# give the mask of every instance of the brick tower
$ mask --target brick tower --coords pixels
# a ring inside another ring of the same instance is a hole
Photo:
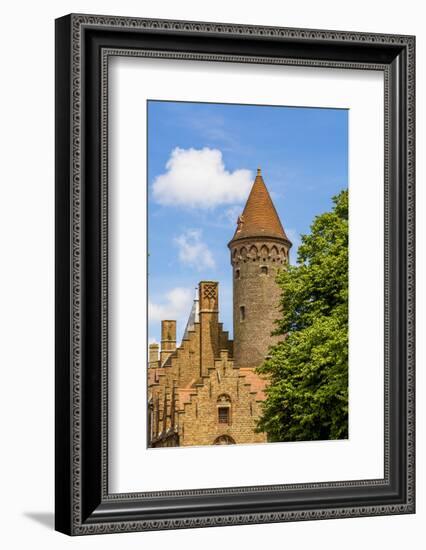
[[[292,245],[287,237],[262,177],[259,169],[242,215],[238,219],[236,232],[228,245],[231,252],[231,262],[233,269],[233,316],[234,338],[234,362],[236,367],[258,367],[266,356],[269,346],[278,339],[270,334],[275,328],[274,322],[279,316],[279,305],[280,291],[275,279],[278,269],[285,267],[289,260],[289,251]]]

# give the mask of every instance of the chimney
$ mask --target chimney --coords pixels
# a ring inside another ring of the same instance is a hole
[[[159,344],[157,343],[151,343],[149,346],[149,367],[154,367],[158,366],[159,354]]]
[[[163,364],[168,357],[176,350],[176,320],[163,320],[161,324],[161,344],[160,363]]]
[[[200,333],[200,376],[207,375],[209,368],[214,367],[214,361],[219,353],[219,333],[218,312],[219,308],[218,299],[218,283],[213,281],[201,281],[199,285],[199,311]]]

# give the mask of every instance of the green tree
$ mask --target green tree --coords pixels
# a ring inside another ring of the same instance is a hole
[[[316,217],[311,226],[311,233],[302,237],[302,243],[298,251],[298,264],[280,272],[276,280],[282,289],[281,306],[282,317],[278,320],[276,334],[284,336],[282,341],[271,348],[269,356],[256,371],[268,378],[269,382],[261,416],[258,423],[258,429],[267,433],[270,441],[288,441],[342,439],[348,438],[348,191],[344,190],[333,198],[334,206],[332,210]]]

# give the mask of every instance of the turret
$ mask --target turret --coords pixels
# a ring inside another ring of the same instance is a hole
[[[289,251],[292,245],[285,232],[262,177],[260,168],[256,177],[243,212],[238,218],[236,231],[228,245],[231,253],[231,264],[233,268],[233,315],[234,337],[234,361],[236,367],[257,367],[263,362],[269,347],[277,341],[277,337],[272,337],[271,333],[276,327],[274,322],[279,316],[280,290],[276,282],[276,276],[279,269],[286,268],[289,261]]]

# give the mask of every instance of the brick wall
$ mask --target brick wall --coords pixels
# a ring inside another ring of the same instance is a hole
[[[165,338],[168,328],[163,325],[163,339],[166,343],[167,358],[163,364],[158,359],[158,347],[151,344],[148,374],[148,417],[150,421],[149,434],[152,446],[201,445],[210,445],[220,441],[243,443],[266,442],[266,435],[255,431],[256,421],[259,416],[265,383],[250,369],[240,369],[235,366],[232,356],[233,345],[218,319],[218,283],[209,281],[200,283],[199,289],[200,311],[200,321],[195,323],[180,346],[171,352],[169,345],[170,338]],[[219,407],[229,409],[229,422],[219,422]],[[171,325],[175,331],[177,325]]]

